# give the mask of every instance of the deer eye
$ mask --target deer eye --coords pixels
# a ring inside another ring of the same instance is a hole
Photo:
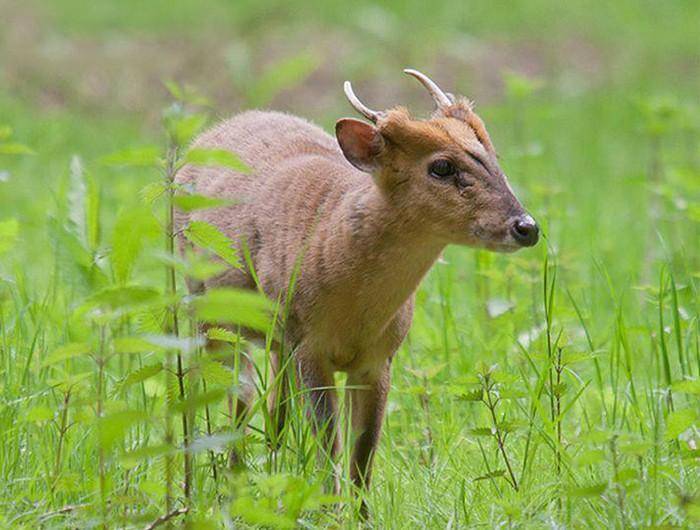
[[[435,178],[442,179],[453,176],[458,172],[454,164],[448,160],[444,159],[438,159],[431,163],[429,167],[429,175]]]

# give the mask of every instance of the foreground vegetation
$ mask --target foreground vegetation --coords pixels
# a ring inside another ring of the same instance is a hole
[[[396,359],[386,424],[367,501],[375,528],[550,527],[694,527],[700,524],[700,285],[700,112],[693,98],[698,71],[674,78],[654,70],[694,58],[696,8],[685,2],[670,3],[661,14],[637,9],[635,2],[621,2],[617,14],[601,9],[552,18],[546,2],[526,2],[503,14],[475,7],[468,22],[453,3],[429,13],[415,3],[389,3],[369,17],[383,24],[381,48],[420,62],[445,57],[467,28],[486,44],[506,33],[526,43],[537,36],[553,46],[582,19],[590,45],[612,56],[622,41],[633,54],[591,82],[568,71],[536,77],[498,71],[501,96],[479,107],[519,196],[544,228],[545,239],[537,248],[507,256],[450,247],[420,289],[414,327]],[[242,266],[246,258],[231,252],[223,235],[206,224],[190,226],[185,234],[204,254],[180,257],[173,245],[172,208],[213,208],[219,203],[172,187],[173,172],[184,162],[241,167],[234,155],[186,149],[190,137],[216,118],[215,105],[185,83],[166,82],[159,110],[97,114],[65,91],[66,107],[48,110],[29,96],[34,85],[21,85],[22,93],[0,90],[0,525],[4,528],[127,527],[186,525],[193,528],[246,527],[301,528],[351,527],[358,522],[357,507],[347,482],[339,499],[328,494],[330,467],[304,419],[302,390],[292,393],[292,418],[278,439],[270,440],[265,401],[274,383],[265,367],[266,348],[245,344],[234,331],[239,323],[275,334],[286,310],[276,302],[229,290],[193,298],[186,291],[184,278],[216,275],[223,265]],[[201,13],[184,4],[171,10],[87,10],[79,0],[63,1],[48,9],[56,27],[85,36],[117,28],[161,34],[229,23],[244,33],[260,11],[244,2],[236,11],[215,0]],[[278,105],[277,95],[306,90],[314,73],[329,68],[327,60],[300,51],[233,85],[246,105]],[[259,368],[257,405],[242,421],[233,419],[228,401],[235,396],[238,361],[250,353]],[[404,83],[394,57],[376,51],[349,68],[364,78],[394,69],[390,84]],[[323,87],[337,95],[328,108],[293,108],[328,125],[342,113],[340,84]],[[325,2],[314,14],[332,32],[356,27]],[[230,326],[208,332],[225,346],[215,354],[205,352],[197,322],[224,322]],[[402,20],[426,20],[415,36],[433,38],[430,52],[402,36]],[[309,15],[302,10],[271,25],[278,30]],[[246,66],[232,51],[228,67],[238,75]],[[236,466],[228,460],[232,447],[242,456]],[[470,93],[460,78],[455,78],[459,91]],[[619,35],[610,32],[627,15]],[[442,24],[444,36],[428,30]]]

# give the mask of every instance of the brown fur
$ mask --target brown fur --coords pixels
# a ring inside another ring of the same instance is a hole
[[[195,146],[232,150],[254,169],[248,176],[223,168],[183,167],[176,181],[191,185],[199,194],[238,200],[237,205],[178,216],[180,225],[197,218],[217,225],[239,246],[246,243],[264,292],[274,300],[284,294],[297,259],[302,259],[286,332],[303,384],[313,390],[311,399],[318,424],[335,421],[336,398],[333,392],[319,388],[334,386],[333,371],[347,371],[349,384],[364,387],[351,392],[353,424],[357,437],[351,476],[358,486],[369,483],[372,454],[378,441],[389,387],[391,360],[410,328],[416,287],[447,244],[458,243],[510,252],[520,247],[508,233],[509,220],[524,213],[506,181],[485,128],[465,99],[423,121],[414,119],[401,107],[384,112],[375,126],[349,119],[339,121],[337,133],[346,157],[337,140],[304,119],[275,112],[248,111],[233,117],[198,137]],[[440,182],[427,174],[427,166],[438,154],[454,160],[471,186],[462,188],[457,182]],[[255,288],[250,273],[231,270],[203,286],[222,285]],[[340,443],[333,431],[329,443],[336,453]],[[372,177],[349,164],[345,157],[372,173]]]

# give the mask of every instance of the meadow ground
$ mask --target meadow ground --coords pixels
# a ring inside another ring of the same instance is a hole
[[[385,430],[376,459],[368,526],[379,528],[570,528],[697,527],[700,523],[700,283],[700,4],[690,0],[563,3],[534,0],[507,3],[399,0],[343,2],[175,1],[0,0],[0,367],[0,528],[112,528],[186,524],[193,528],[299,528],[354,527],[359,521],[349,485],[343,483],[343,502],[326,494],[330,465],[322,459],[295,393],[292,416],[276,452],[268,449],[264,406],[253,409],[246,432],[233,428],[226,401],[237,371],[203,350],[193,332],[195,319],[215,317],[265,328],[269,322],[263,301],[233,293],[193,301],[185,292],[184,277],[213,274],[216,264],[172,255],[167,218],[173,194],[167,180],[187,152],[182,148],[195,131],[218,118],[251,106],[281,109],[313,119],[329,130],[337,117],[353,115],[342,95],[342,80],[349,78],[373,108],[404,104],[420,114],[430,110],[424,93],[400,72],[406,65],[427,71],[447,89],[475,99],[518,195],[544,228],[544,239],[536,248],[507,256],[451,246],[420,288],[413,330],[396,358]],[[221,237],[202,225],[187,234],[201,246],[234,264],[246,258],[229,254]],[[267,352],[256,349],[261,406],[272,383],[262,362]],[[229,360],[244,347],[236,336],[221,334]],[[230,471],[225,456],[232,445],[243,455],[241,465]],[[185,209],[211,205],[201,196],[175,200]],[[211,163],[236,165],[236,159],[200,152]]]

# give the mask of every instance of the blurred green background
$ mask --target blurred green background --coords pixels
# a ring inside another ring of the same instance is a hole
[[[82,423],[69,434],[64,464],[52,452],[57,436],[44,417],[20,422],[30,405],[60,409],[60,394],[48,390],[50,370],[29,370],[31,363],[72,338],[74,308],[89,294],[54,226],[71,218],[71,160],[78,159],[100,191],[101,231],[93,258],[108,276],[112,227],[118,210],[140,204],[139,190],[163,177],[153,168],[117,169],[99,162],[105,154],[146,145],[166,147],[161,118],[174,102],[165,82],[177,83],[207,102],[212,121],[251,107],[275,108],[309,118],[330,131],[336,119],[354,114],[342,93],[342,81],[351,80],[359,97],[374,109],[406,104],[417,116],[428,116],[432,103],[422,87],[401,72],[406,66],[422,70],[447,90],[474,99],[517,194],[543,228],[545,239],[538,247],[507,256],[452,247],[420,289],[413,330],[397,358],[384,437],[377,458],[375,483],[369,498],[379,528],[484,526],[563,527],[689,525],[700,519],[697,462],[700,355],[700,106],[700,2],[693,0],[544,1],[369,1],[0,0],[0,221],[16,218],[20,237],[10,252],[0,244],[0,306],[0,421],[12,426],[0,444],[0,489],[10,493],[0,501],[0,515],[28,524],[63,505],[94,502],[97,445]],[[522,462],[523,490],[514,493],[499,476],[489,476],[488,462],[499,466],[493,440],[472,435],[490,420],[481,404],[464,402],[463,391],[480,362],[499,365],[508,384],[526,386],[530,401],[503,399],[507,416],[530,429],[514,431],[508,451]],[[570,474],[555,472],[549,448],[557,432],[536,389],[541,372],[552,370],[544,333],[543,273],[546,258],[558,268],[553,333],[561,331],[567,353],[587,356],[565,372],[567,390],[559,389],[568,405],[562,443]],[[162,513],[161,498],[151,491],[159,466],[141,468],[137,511],[147,505],[149,518]],[[159,244],[151,241],[132,278],[161,286]],[[197,489],[202,514],[227,487],[208,479],[202,464]],[[262,438],[253,433],[251,463],[261,469],[269,453]],[[118,448],[162,436],[153,421]],[[64,483],[48,496],[44,469],[54,469]],[[278,467],[315,481],[315,474],[291,461]],[[114,484],[130,483],[129,471],[110,463]],[[126,372],[114,362],[110,373],[113,396]],[[135,390],[122,396],[132,407],[142,406]],[[614,462],[618,440],[630,450]],[[25,144],[32,154],[7,146]],[[95,369],[82,358],[75,367]],[[673,386],[676,411],[667,398]]]

